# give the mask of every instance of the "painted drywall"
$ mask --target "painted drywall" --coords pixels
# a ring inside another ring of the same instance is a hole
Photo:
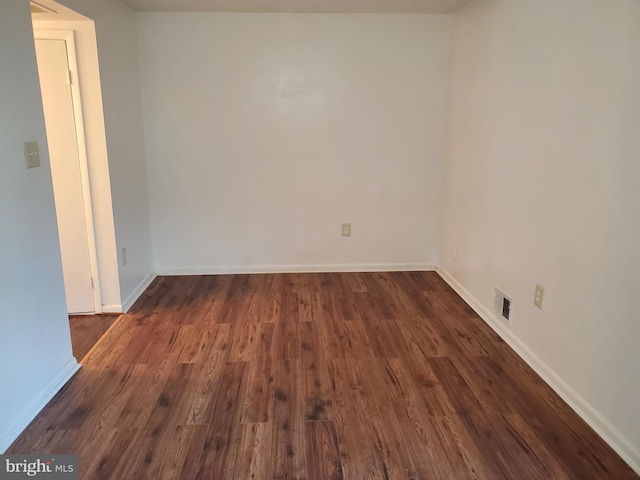
[[[0,2],[0,65],[11,66],[0,71],[0,196],[0,366],[0,453],[4,451],[26,425],[78,367],[72,353],[66,306],[50,169],[28,2]],[[23,142],[36,140],[39,144],[41,163],[39,168],[27,169],[24,157]]]
[[[511,325],[493,319],[573,405],[637,470],[640,465],[640,326],[637,303],[640,233],[640,87],[640,3],[634,0],[566,2],[493,0],[472,3],[454,16],[451,107],[447,149],[446,180],[440,264],[465,295],[485,312],[493,311],[494,287],[500,287],[514,300]],[[535,283],[546,287],[542,311],[533,306]]]
[[[359,0],[244,0],[240,2],[233,0],[122,0],[138,11],[195,12],[274,13],[367,13],[440,14],[454,12],[467,3],[471,0],[381,0],[364,2]]]
[[[142,133],[142,122],[136,41],[135,14],[130,8],[118,1],[100,0],[61,0],[62,4],[91,19],[95,25],[106,138],[106,145],[115,231],[115,245],[117,257],[113,257],[113,245],[105,245],[103,249],[109,253],[110,269],[115,259],[118,268],[120,305],[126,310],[154,276],[149,214],[145,152]],[[127,249],[127,264],[123,265],[121,254],[123,248]],[[95,167],[105,174],[104,162]],[[99,127],[97,118],[95,128]],[[102,196],[106,202],[106,194]]]
[[[435,264],[449,74],[450,15],[334,15],[137,13],[138,38],[155,266],[159,273],[185,273],[320,269],[422,268]],[[341,223],[352,223],[352,237],[341,237]]]

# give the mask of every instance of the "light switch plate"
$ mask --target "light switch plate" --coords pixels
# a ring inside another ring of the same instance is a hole
[[[40,161],[39,150],[37,141],[30,141],[24,143],[24,150],[26,163],[28,169],[40,167]]]

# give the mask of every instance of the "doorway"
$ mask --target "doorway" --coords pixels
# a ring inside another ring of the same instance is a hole
[[[98,285],[97,260],[91,203],[91,196],[82,117],[82,110],[78,80],[73,30],[34,30],[36,53],[41,89],[57,218],[68,314],[91,314],[101,310],[100,290]]]

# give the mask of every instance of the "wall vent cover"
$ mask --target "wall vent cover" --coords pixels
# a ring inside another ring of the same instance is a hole
[[[497,314],[505,320],[510,321],[511,315],[511,309],[512,301],[510,297],[503,291],[496,287],[495,290],[495,310]]]

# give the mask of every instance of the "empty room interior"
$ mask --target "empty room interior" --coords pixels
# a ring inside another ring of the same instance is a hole
[[[164,0],[13,0],[0,3],[0,452],[13,455],[78,455],[79,479],[275,479],[632,479],[640,475],[640,252],[640,2],[634,0]],[[73,348],[84,331],[97,332],[81,354]],[[82,314],[83,332],[74,328],[74,314]]]

